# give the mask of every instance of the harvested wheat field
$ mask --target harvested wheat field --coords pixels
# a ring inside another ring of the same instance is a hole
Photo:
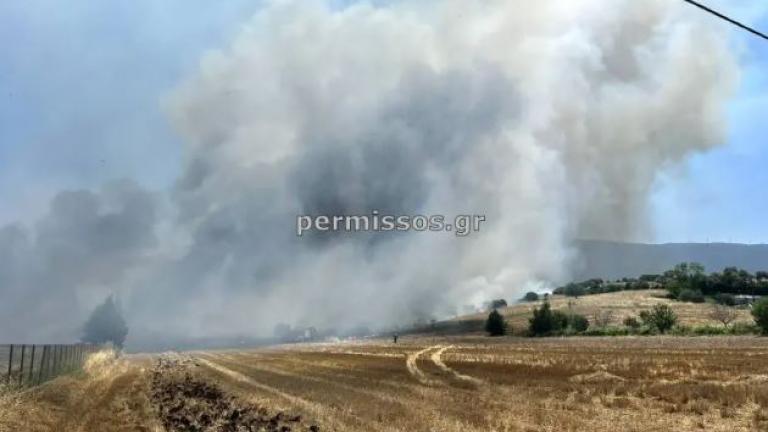
[[[557,338],[547,339],[458,337],[454,338],[407,338],[397,345],[384,341],[294,345],[244,351],[219,351],[95,360],[82,375],[60,378],[38,388],[3,400],[0,409],[0,431],[485,431],[737,431],[768,430],[768,339],[753,337],[676,338],[672,337],[580,338]]]

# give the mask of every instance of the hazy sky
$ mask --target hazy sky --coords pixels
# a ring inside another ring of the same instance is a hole
[[[163,99],[178,83],[196,69],[202,54],[225,44],[259,6],[258,2],[242,0],[215,2],[198,0],[111,2],[72,0],[64,8],[60,2],[40,0],[0,2],[0,148],[0,225],[15,221],[33,222],[47,208],[50,198],[63,188],[95,187],[113,178],[132,178],[153,190],[163,190],[177,178],[181,169],[180,140],[169,127]],[[733,29],[733,49],[739,51],[744,75],[738,96],[730,105],[729,144],[693,158],[684,168],[660,180],[653,208],[657,241],[712,241],[768,242],[768,225],[764,223],[768,208],[768,145],[768,42]],[[710,1],[713,5],[768,31],[767,7],[763,1]],[[691,7],[690,14],[703,13]]]
[[[768,161],[768,44],[677,0],[542,0],[521,11],[524,0],[475,2],[456,0],[349,5],[349,0],[273,0],[269,2],[188,0],[114,2],[31,0],[0,3],[0,339],[73,341],[87,312],[110,293],[118,293],[137,341],[161,332],[189,337],[229,335],[236,331],[267,335],[277,320],[321,326],[401,323],[419,317],[448,315],[491,298],[518,298],[524,291],[566,281],[577,260],[570,245],[573,238],[604,238],[628,240],[768,242],[766,186]],[[295,214],[356,214],[376,209],[395,214],[486,214],[485,230],[466,240],[437,235],[337,236],[296,239]],[[768,30],[768,2],[711,0],[711,6]]]

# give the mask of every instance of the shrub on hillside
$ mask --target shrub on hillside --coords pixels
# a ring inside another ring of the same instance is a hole
[[[569,320],[570,319],[569,315],[559,310],[552,311],[552,323],[553,321],[552,331],[556,333],[559,332],[564,331],[568,328]]]
[[[677,322],[677,316],[669,306],[665,304],[657,304],[649,311],[643,311],[640,313],[640,317],[644,324],[650,328],[658,330],[661,334],[665,333],[674,327]]]
[[[589,327],[589,321],[585,316],[577,314],[573,314],[569,316],[568,327],[575,332],[582,333],[586,331]]]
[[[736,298],[733,294],[725,293],[719,293],[714,296],[715,301],[719,304],[729,306],[735,306],[736,304]]]
[[[761,328],[754,323],[746,322],[737,322],[728,328],[729,334],[736,335],[740,335],[757,334],[761,333]]]
[[[532,336],[543,336],[559,334],[565,334],[584,333],[589,327],[589,322],[587,318],[582,315],[562,312],[558,310],[553,311],[548,301],[545,300],[544,304],[539,308],[534,308],[533,315],[529,320],[529,334]]]
[[[540,308],[534,308],[533,315],[529,320],[529,334],[532,336],[542,336],[550,334],[554,329],[554,320],[552,311],[549,302],[545,300],[543,304]]]
[[[755,323],[760,327],[762,334],[768,335],[768,297],[765,297],[756,302],[752,307],[752,313]]]
[[[494,309],[489,315],[487,319],[485,325],[485,329],[487,333],[491,336],[504,336],[507,332],[507,324],[502,315],[498,311]]]
[[[678,296],[678,300],[685,302],[697,303],[701,303],[705,302],[705,298],[703,294],[700,290],[688,289],[684,289],[680,291]]]
[[[708,317],[713,320],[722,323],[723,327],[727,327],[739,317],[736,311],[733,307],[721,305],[722,304],[714,304],[709,312]]]
[[[566,286],[563,291],[563,294],[570,297],[579,297],[585,295],[587,291],[585,287],[580,284],[571,283]]]
[[[625,336],[630,334],[630,329],[611,326],[606,327],[602,327],[590,328],[583,333],[586,336]]]
[[[631,329],[636,329],[640,327],[641,325],[640,321],[637,318],[633,317],[627,317],[623,320],[623,324],[627,327]]]

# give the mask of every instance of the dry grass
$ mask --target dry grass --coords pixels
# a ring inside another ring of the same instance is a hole
[[[16,393],[9,393],[0,400],[0,432],[37,432],[60,431],[64,432],[161,431],[154,418],[153,411],[148,399],[147,358],[116,359],[113,352],[105,351],[90,356],[83,372],[57,378],[39,387]]]

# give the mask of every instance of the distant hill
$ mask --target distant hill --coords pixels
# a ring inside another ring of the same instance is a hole
[[[719,326],[723,325],[709,317],[712,306],[707,303],[686,303],[667,299],[665,290],[636,290],[583,296],[576,298],[557,295],[551,296],[550,301],[553,310],[562,310],[584,315],[592,322],[596,313],[602,311],[611,311],[612,315],[611,324],[620,326],[625,318],[638,316],[641,311],[650,309],[655,305],[661,303],[669,305],[677,315],[681,324],[688,326],[699,326],[706,325]],[[484,322],[488,314],[486,311],[454,318],[454,319],[437,323],[433,329],[420,329],[422,333],[452,334],[471,333],[482,333]],[[526,333],[533,308],[541,306],[541,301],[535,302],[514,304],[499,310],[513,330],[514,334],[522,335]],[[736,310],[738,322],[751,323],[753,321],[748,309],[740,308]]]
[[[689,243],[645,244],[587,240],[577,241],[576,246],[580,252],[580,259],[574,274],[574,280],[584,280],[592,278],[616,279],[624,277],[635,277],[645,274],[657,274],[669,269],[681,262],[697,262],[703,264],[707,272],[720,271],[727,266],[735,266],[749,271],[768,270],[768,244],[754,245],[723,243]]]

